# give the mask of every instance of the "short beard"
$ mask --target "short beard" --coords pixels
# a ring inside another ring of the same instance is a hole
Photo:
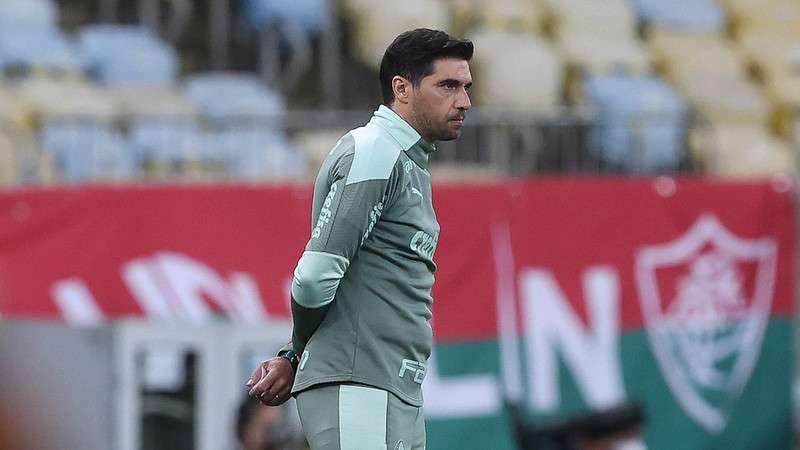
[[[455,131],[437,139],[439,141],[450,141],[455,140],[459,138],[461,134],[461,133],[460,129],[459,131]]]
[[[441,133],[437,133],[435,129],[434,124],[427,115],[415,111],[412,117],[413,126],[427,142],[429,138],[431,144],[435,141],[440,140]],[[444,140],[450,140],[449,138]]]

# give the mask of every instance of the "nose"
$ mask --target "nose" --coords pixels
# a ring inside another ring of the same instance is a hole
[[[456,99],[455,108],[464,111],[468,111],[471,107],[471,101],[469,97],[469,93],[463,87],[459,93]]]

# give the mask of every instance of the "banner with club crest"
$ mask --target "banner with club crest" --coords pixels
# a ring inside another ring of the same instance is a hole
[[[438,265],[434,310],[435,350],[426,369],[425,388],[429,449],[517,449],[507,403],[519,405],[529,423],[544,425],[591,410],[601,410],[632,401],[645,407],[645,439],[650,450],[792,449],[792,424],[794,224],[793,186],[784,181],[757,183],[714,182],[700,179],[586,179],[523,180],[481,185],[441,185],[434,187],[434,202],[442,230],[435,256]],[[0,313],[7,318],[50,317],[85,326],[129,316],[202,322],[226,314],[235,324],[288,316],[287,298],[291,272],[310,231],[310,187],[229,187],[85,188],[3,192],[0,196]]]

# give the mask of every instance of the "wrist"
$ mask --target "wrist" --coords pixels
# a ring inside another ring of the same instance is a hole
[[[277,357],[284,358],[289,361],[294,372],[296,372],[299,364],[299,358],[297,354],[292,350],[282,350],[278,352]]]

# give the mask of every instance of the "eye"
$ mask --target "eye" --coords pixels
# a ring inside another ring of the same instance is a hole
[[[441,83],[441,85],[445,90],[449,90],[451,91],[457,89],[460,85],[461,84],[454,80],[446,80]]]

